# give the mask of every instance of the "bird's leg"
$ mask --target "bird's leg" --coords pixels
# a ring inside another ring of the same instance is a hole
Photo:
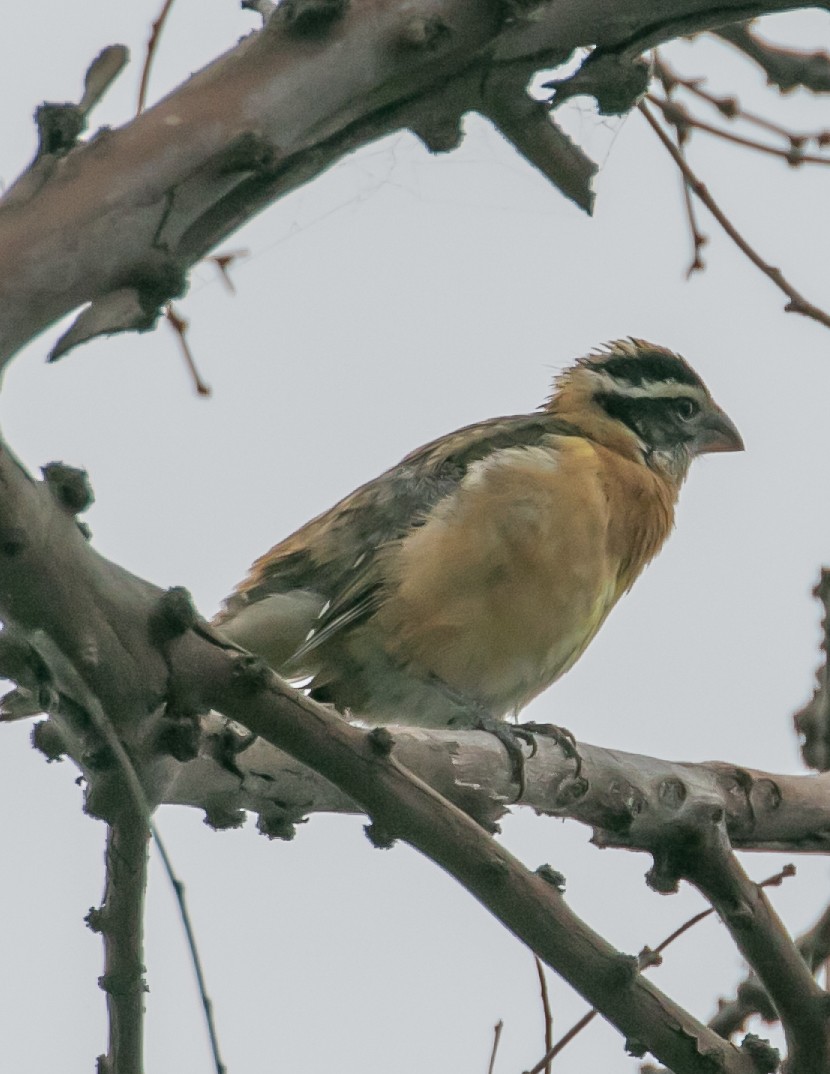
[[[505,748],[511,765],[512,779],[519,787],[519,794],[516,800],[520,800],[526,790],[525,767],[525,756],[521,743],[528,743],[532,749],[531,757],[535,749],[535,742],[531,733],[526,733],[521,726],[510,725],[505,720],[494,715],[483,702],[451,686],[436,675],[430,674],[428,678],[429,683],[436,688],[455,706],[462,710],[457,716],[449,718],[446,722],[446,726],[461,726],[484,731],[494,735]]]
[[[537,744],[534,737],[539,735],[552,738],[561,749],[566,757],[573,760],[575,764],[574,778],[580,778],[582,767],[582,758],[578,751],[576,740],[571,731],[566,728],[552,724],[530,721],[522,724],[514,729],[516,733],[523,732],[527,735],[526,741],[532,744],[531,758],[536,754]]]
[[[522,725],[512,726],[503,720],[482,711],[473,725],[473,729],[485,731],[495,736],[504,747],[511,765],[512,780],[520,787],[515,801],[520,801],[526,792],[525,756],[521,743],[526,743],[531,746],[531,758],[536,750],[536,744],[532,733],[526,732]]]

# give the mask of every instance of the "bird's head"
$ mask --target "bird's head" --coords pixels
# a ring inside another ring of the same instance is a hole
[[[664,348],[639,339],[631,338],[610,343],[580,359],[556,378],[553,393],[544,408],[580,428],[587,436],[617,451],[640,458],[678,482],[682,480],[693,457],[704,453],[743,450],[743,441],[733,422],[715,403],[702,380],[682,357]]]

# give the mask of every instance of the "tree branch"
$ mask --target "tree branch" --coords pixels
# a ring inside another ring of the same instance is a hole
[[[0,541],[0,589],[3,617],[37,635],[39,630],[59,637],[62,651],[75,656],[82,679],[97,683],[103,672],[83,655],[118,623],[118,638],[133,638],[136,650],[128,659],[152,668],[146,651],[152,651],[165,671],[162,695],[166,717],[170,723],[212,706],[317,770],[373,817],[373,839],[405,838],[455,876],[519,936],[631,1038],[639,1041],[680,1072],[697,1072],[701,1051],[719,1055],[728,1073],[751,1074],[749,1061],[639,977],[635,961],[620,954],[583,924],[544,875],[531,874],[475,822],[387,754],[392,736],[382,730],[368,735],[280,683],[275,675],[220,641],[178,601],[159,597],[148,611],[153,589],[98,557],[80,535],[73,513],[61,506],[49,484],[32,482],[4,451],[0,455],[0,516],[17,536],[16,541]],[[83,749],[81,762],[91,781],[87,808],[111,812],[124,798],[121,771],[106,764],[93,728],[73,697],[73,686],[57,659],[50,664],[52,696],[65,697],[55,720],[58,733],[64,725]],[[176,766],[162,722],[148,723],[146,696],[143,723],[121,731],[133,741],[131,753],[151,802],[165,789],[157,775]],[[495,808],[488,793],[466,785],[460,792],[480,816]],[[21,521],[36,518],[38,533],[49,532],[49,547],[43,548]],[[113,647],[108,677],[116,678],[126,655]],[[573,788],[572,760],[558,785],[567,796]],[[38,556],[60,563],[60,585]],[[106,593],[106,620],[92,597]],[[508,767],[496,742],[500,765]],[[48,526],[42,527],[42,512],[49,516]],[[89,588],[86,602],[78,597]]]
[[[761,888],[749,879],[730,847],[721,809],[701,809],[680,824],[669,837],[665,846],[655,845],[655,864],[648,881],[657,891],[675,890],[679,876],[689,880],[715,908],[747,961],[755,970],[780,1018],[788,1043],[788,1071],[792,1074],[809,1074],[830,1067],[830,1027],[828,1023],[826,998]]]
[[[716,1057],[725,1072],[753,1072],[752,1059],[704,1028],[639,974],[635,959],[619,954],[567,907],[561,893],[544,870],[533,874],[468,816],[411,773],[391,753],[393,738],[385,728],[364,733],[288,687],[258,661],[203,644],[194,645],[191,633],[170,647],[173,663],[206,703],[239,721],[278,748],[314,767],[361,805],[373,820],[368,833],[376,845],[386,846],[394,839],[403,839],[450,873],[549,965],[606,1015],[631,1041],[668,1061],[679,1073],[698,1074],[702,1055]]]
[[[86,143],[76,142],[83,124],[63,133],[56,145],[47,144],[34,165],[0,202],[0,368],[27,342],[63,315],[84,306],[87,327],[82,335],[151,328],[165,304],[183,292],[191,265],[277,197],[312,179],[345,154],[394,130],[422,127],[427,103],[432,130],[446,127],[435,146],[451,147],[460,114],[481,107],[480,87],[492,68],[513,63],[545,69],[578,46],[593,42],[606,58],[603,91],[614,97],[614,78],[627,79],[635,54],[677,34],[706,30],[735,14],[750,15],[798,7],[798,0],[724,1],[713,11],[686,0],[661,5],[658,15],[640,0],[622,0],[614,6],[614,17],[599,22],[590,6],[574,4],[507,5],[491,0],[435,0],[427,13],[401,7],[397,0],[354,0],[349,4],[326,4],[327,18],[309,26],[306,3],[281,4],[257,30],[153,107],[119,129],[102,131]],[[571,176],[562,185],[585,200],[584,177],[572,175],[577,154],[537,124],[522,152],[556,176]]]
[[[830,314],[807,300],[784,276],[780,269],[772,266],[748,243],[713,199],[706,186],[698,177],[661,127],[645,103],[641,101],[638,107],[686,179],[691,189],[707,208],[742,253],[789,298],[784,311],[801,314],[819,322],[826,327],[830,327]]]
[[[714,33],[749,57],[763,70],[769,83],[777,86],[783,94],[801,86],[815,93],[830,93],[830,55],[822,50],[810,51],[786,48],[766,42],[751,31],[751,20],[721,27]]]
[[[660,828],[670,831],[685,809],[706,805],[723,809],[731,844],[740,849],[813,853],[830,851],[830,776],[775,774],[717,762],[685,764],[578,743],[585,782],[573,780],[574,764],[552,740],[540,737],[535,755],[526,759],[527,784],[524,796],[516,803],[512,769],[502,746],[486,732],[394,727],[394,756],[438,791],[484,823],[492,824],[514,803],[541,813],[574,819],[593,828],[596,845],[649,851]],[[356,803],[320,776],[261,739],[240,734],[215,714],[202,719],[203,737],[199,757],[180,766],[166,793],[165,802],[207,809],[209,821],[219,827],[240,824],[245,810],[259,814],[261,826],[272,834],[284,833],[305,815],[318,812],[356,812]]]
[[[101,910],[91,910],[87,920],[93,931],[102,933],[105,955],[104,973],[98,984],[106,992],[109,1026],[109,1043],[107,1055],[99,1058],[98,1074],[143,1074],[143,1021],[144,1015],[143,916],[149,831],[144,817],[128,799],[108,828],[106,859],[106,888]]]
[[[750,973],[739,985],[734,999],[720,1003],[717,1011],[708,1024],[724,1037],[729,1038],[742,1029],[749,1018],[757,1013],[767,1022],[776,1021],[777,1014],[764,987],[755,973]],[[830,955],[830,906],[828,906],[814,925],[797,940],[796,947],[813,975]]]
[[[822,634],[821,651],[822,661],[816,673],[816,682],[812,698],[794,717],[796,731],[804,737],[801,751],[805,764],[820,771],[830,770],[830,569],[822,568],[819,580],[812,593],[822,604]]]

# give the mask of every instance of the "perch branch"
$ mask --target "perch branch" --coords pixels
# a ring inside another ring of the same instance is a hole
[[[372,820],[368,834],[378,846],[402,838],[450,873],[524,942],[603,1012],[621,1031],[644,1046],[684,1074],[699,1071],[701,1053],[717,1055],[725,1071],[751,1072],[750,1059],[715,1035],[700,1037],[701,1025],[638,974],[636,960],[619,954],[575,916],[565,903],[559,888],[543,872],[533,874],[497,843],[475,821],[410,772],[392,755],[393,737],[385,728],[366,734],[285,685],[257,660],[202,645],[194,646],[190,635],[171,646],[170,657],[183,681],[200,690],[202,701],[231,717],[331,780],[362,806]]]
[[[830,853],[830,774],[802,775],[773,774],[722,763],[677,763],[578,742],[587,788],[573,784],[573,763],[551,740],[539,739],[536,755],[526,759],[526,790],[520,804],[542,813],[574,819],[594,829],[594,843],[633,850],[647,850],[654,836],[636,820],[642,813],[670,830],[686,803],[718,806],[724,810],[731,843],[740,849]],[[216,714],[203,717],[200,756],[180,766],[164,797],[165,803],[207,808],[209,820],[217,826],[240,823],[244,810],[258,814],[267,831],[315,812],[357,812],[357,803],[320,776],[259,738],[240,736]],[[503,748],[489,734],[473,731],[429,730],[396,726],[394,756],[466,811],[494,823],[515,799],[516,788]],[[676,809],[675,796],[685,804]]]
[[[277,677],[221,640],[190,610],[96,555],[79,531],[72,507],[81,499],[53,468],[49,481],[33,482],[4,450],[0,453],[0,611],[15,627],[36,636],[42,630],[77,666],[85,683],[142,711],[123,730],[152,802],[159,801],[173,785],[169,771],[188,767],[163,754],[148,713],[148,698],[167,699],[168,717],[215,708],[317,771],[372,817],[371,836],[379,844],[401,837],[440,864],[631,1039],[682,1074],[698,1074],[701,1054],[717,1056],[725,1074],[751,1074],[751,1059],[699,1023],[642,977],[635,959],[620,954],[569,910],[549,870],[534,875],[498,844],[468,814],[448,802],[401,763],[388,730],[365,733],[281,683]],[[656,761],[644,779],[631,755],[583,749],[582,779],[574,779],[573,764],[553,743],[541,742],[537,756],[528,766],[528,794],[545,803],[547,811],[573,814],[603,830],[607,842],[653,847],[660,836],[668,837],[688,813],[727,801],[735,832],[745,834],[766,825],[766,836],[783,835],[795,816],[788,813],[790,787],[783,776],[776,783],[724,766],[668,766]],[[465,807],[491,828],[493,814],[505,804],[477,780],[481,773],[455,753],[455,744],[476,737],[502,772],[502,784],[513,794],[508,760],[493,736],[481,732],[445,733],[436,736],[449,747],[438,765],[441,783],[454,787]],[[123,783],[109,772],[90,770],[90,801],[107,804]],[[144,668],[153,692],[133,696],[128,673],[136,667]],[[39,648],[44,660],[55,672],[54,689],[61,693],[67,677],[47,647]],[[798,801],[799,824],[816,821],[808,800]],[[601,783],[603,759],[616,765],[614,785]],[[89,655],[104,648],[110,660],[105,669]],[[105,644],[116,622],[120,648]],[[32,534],[48,534],[47,545],[32,538]]]

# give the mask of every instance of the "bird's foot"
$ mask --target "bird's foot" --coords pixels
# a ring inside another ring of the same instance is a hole
[[[530,742],[532,747],[530,757],[534,756],[537,749],[537,744],[534,736],[543,736],[552,738],[561,749],[566,757],[573,760],[575,764],[575,770],[573,774],[574,779],[581,777],[582,761],[574,735],[566,728],[551,724],[530,721],[517,726],[514,730],[517,734],[520,730],[528,736],[525,740]]]
[[[536,732],[533,725],[511,725],[501,719],[488,715],[481,715],[476,720],[474,728],[494,735],[504,747],[511,765],[512,778],[519,788],[516,801],[521,801],[526,790],[525,754],[521,744],[528,744],[531,748],[530,758],[535,754],[537,746],[534,736]],[[557,727],[558,732],[564,730]]]

